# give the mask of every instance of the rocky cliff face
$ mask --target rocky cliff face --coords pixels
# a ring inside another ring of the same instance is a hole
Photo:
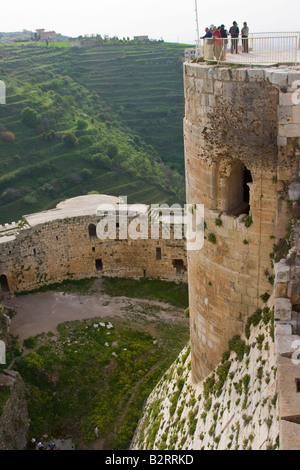
[[[278,449],[279,434],[276,369],[276,356],[274,351],[273,330],[274,325],[272,311],[265,306],[264,310],[258,310],[249,321],[244,337],[235,337],[229,344],[231,350],[223,356],[223,360],[213,372],[203,381],[196,385],[192,383],[190,367],[190,349],[188,345],[153,391],[148,400],[131,446],[132,449],[183,450],[213,449],[217,450],[234,449]]]
[[[22,450],[26,448],[27,440],[27,432],[29,425],[29,420],[27,406],[25,384],[18,372],[6,370],[0,376],[0,401],[2,399],[3,406],[0,407],[0,414],[2,408],[2,413],[0,416],[0,450]]]
[[[19,373],[8,369],[0,370],[0,450],[21,450],[25,448],[27,443],[27,432],[29,425],[29,419],[27,405],[25,385]],[[0,306],[0,340],[4,342],[7,349],[10,345],[9,329],[10,323],[10,318],[7,314],[5,307]]]

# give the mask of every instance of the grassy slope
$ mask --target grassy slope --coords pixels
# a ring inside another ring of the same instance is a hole
[[[90,89],[101,93],[111,103],[122,118],[150,144],[158,150],[164,161],[183,172],[183,150],[182,119],[184,112],[182,59],[186,45],[158,43],[136,45],[111,45],[105,48],[95,48],[79,51],[80,61],[72,70],[71,75]]]
[[[184,46],[154,44],[141,46],[112,45],[98,49],[45,48],[34,45],[11,45],[4,48],[12,57],[0,61],[0,78],[5,80],[7,91],[7,104],[0,107],[0,123],[15,134],[15,142],[0,141],[0,223],[19,219],[24,214],[53,207],[60,200],[93,191],[116,195],[127,194],[129,202],[170,203],[182,201],[184,183],[177,173],[167,168],[163,161],[173,160],[173,166],[183,170],[183,153],[181,135],[183,96],[181,58]],[[21,110],[28,106],[37,110],[41,116],[42,122],[37,131],[21,122]],[[73,131],[81,144],[70,149],[63,144],[61,138],[65,131]],[[80,132],[75,128],[78,118],[88,121],[88,128]],[[41,135],[49,133],[53,129],[56,137],[50,141],[41,140]]]

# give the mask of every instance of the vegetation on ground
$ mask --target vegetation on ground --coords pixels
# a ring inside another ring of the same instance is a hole
[[[132,298],[140,298],[153,300],[157,300],[168,303],[184,310],[188,307],[188,285],[185,283],[178,283],[158,280],[144,279],[136,280],[120,278],[103,278],[103,285],[105,293],[111,296],[126,296]]]
[[[18,344],[17,338],[13,338],[7,355],[9,364],[20,373],[27,386],[29,401],[30,427],[29,436],[39,438],[45,434],[52,437],[71,437],[78,447],[83,444],[89,446],[96,440],[101,448],[112,450],[125,449],[129,446],[141,414],[145,401],[155,386],[189,340],[188,319],[183,315],[188,301],[186,285],[145,279],[140,281],[104,278],[94,286],[95,279],[85,279],[78,281],[67,281],[40,289],[45,290],[74,293],[82,295],[92,295],[100,289],[103,294],[117,296],[164,301],[166,305],[160,306],[140,301],[139,306],[129,304],[124,307],[124,318],[93,318],[88,320],[64,322],[57,327],[57,334],[46,333],[26,338],[22,346]],[[164,319],[164,311],[170,312],[170,308],[178,312],[171,323]],[[21,347],[26,348],[22,355]],[[97,426],[97,437],[95,432]]]

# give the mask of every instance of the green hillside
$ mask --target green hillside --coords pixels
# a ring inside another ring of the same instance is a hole
[[[182,62],[186,45],[158,43],[148,43],[144,44],[112,45],[100,48],[95,47],[82,49],[76,52],[76,63],[69,72],[74,79],[88,88],[92,91],[100,92],[105,99],[110,103],[121,118],[150,144],[156,148],[164,161],[172,168],[177,168],[179,172],[183,173],[183,144],[182,121],[184,111]]]
[[[53,207],[63,199],[94,191],[116,195],[127,195],[130,203],[171,203],[184,201],[182,124],[183,106],[182,60],[184,46],[161,43],[151,43],[143,45],[113,44],[95,48],[48,47],[35,44],[12,44],[0,47],[6,57],[0,60],[0,79],[6,83],[6,105],[0,105],[0,223],[16,220],[25,214]]]

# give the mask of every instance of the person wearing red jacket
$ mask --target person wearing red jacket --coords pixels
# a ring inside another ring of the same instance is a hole
[[[214,55],[217,61],[224,61],[224,40],[222,39],[221,32],[221,27],[219,26],[218,28],[214,28],[212,38],[213,36],[214,46]]]

